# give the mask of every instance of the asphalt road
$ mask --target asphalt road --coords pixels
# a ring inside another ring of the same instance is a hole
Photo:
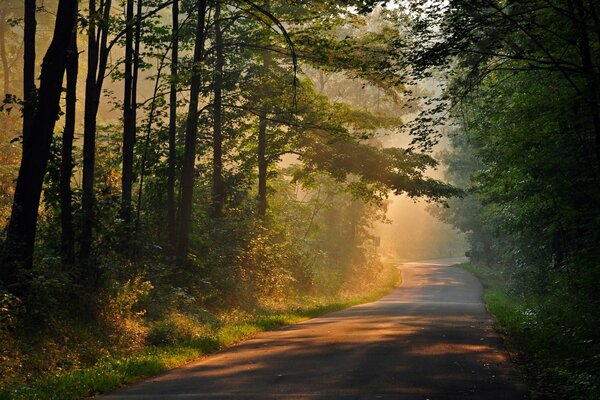
[[[400,266],[403,282],[394,292],[378,301],[330,314],[279,330],[261,334],[254,338],[182,368],[171,371],[141,383],[118,390],[99,399],[324,399],[413,399],[417,400],[457,399],[514,400],[527,398],[527,390],[516,374],[499,337],[492,328],[492,321],[481,302],[482,286],[476,278],[461,269],[447,266],[458,260],[437,260],[409,263]]]

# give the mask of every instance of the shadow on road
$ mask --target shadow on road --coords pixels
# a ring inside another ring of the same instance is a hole
[[[355,307],[273,332],[269,332],[187,367],[164,374],[150,381],[115,392],[105,399],[175,399],[186,398],[209,399],[263,399],[267,398],[298,399],[527,399],[527,391],[517,377],[498,336],[491,327],[491,320],[481,301],[482,289],[477,279],[459,268],[410,263],[402,268],[404,284],[391,294],[376,302]]]

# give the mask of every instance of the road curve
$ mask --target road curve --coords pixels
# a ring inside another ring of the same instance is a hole
[[[426,400],[448,399],[515,400],[528,398],[527,390],[516,374],[499,337],[492,328],[492,321],[482,302],[482,286],[477,279],[462,269],[449,266],[457,260],[435,260],[409,263],[400,266],[403,282],[393,293],[377,301],[330,314],[275,331],[263,333],[250,340],[186,366],[132,386],[126,387],[99,398],[104,400],[169,399],[405,399]]]

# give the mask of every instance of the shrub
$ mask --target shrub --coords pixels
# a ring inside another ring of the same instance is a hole
[[[152,345],[160,345],[173,344],[200,339],[205,336],[209,335],[211,331],[211,327],[200,321],[198,317],[188,314],[172,312],[162,319],[158,321],[151,323],[149,331],[146,338],[147,342]]]

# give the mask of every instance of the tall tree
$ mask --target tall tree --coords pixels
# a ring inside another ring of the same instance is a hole
[[[134,148],[136,132],[136,125],[133,102],[132,98],[134,89],[133,76],[134,50],[134,29],[128,29],[125,35],[125,52],[124,75],[123,121],[122,173],[121,215],[128,230],[131,222],[131,205],[132,195],[133,173]],[[126,25],[132,27],[135,19],[134,4],[134,0],[127,0],[126,7]]]
[[[39,103],[44,105],[35,112],[32,127],[32,134],[24,137],[23,154],[16,185],[13,206],[4,249],[4,262],[0,265],[1,277],[6,285],[19,284],[22,278],[18,275],[20,267],[28,271],[32,266],[36,228],[43,181],[50,152],[50,148],[56,121],[59,114],[59,105],[69,46],[74,33],[76,0],[59,0],[54,31],[52,40],[43,60],[40,78]]]
[[[73,146],[75,131],[76,115],[77,87],[79,63],[79,58],[77,42],[77,35],[76,33],[71,36],[67,57],[66,74],[67,78],[66,89],[66,100],[65,123],[62,140],[61,160],[59,189],[60,193],[61,244],[62,257],[65,263],[72,264],[75,260],[75,243],[73,221],[73,215],[71,181],[73,170]],[[77,17],[78,7],[76,6],[74,12]]]
[[[257,160],[258,172],[258,194],[257,209],[259,218],[265,218],[268,206],[267,193],[267,179],[268,169],[267,146],[268,112],[267,107],[268,101],[262,101],[262,108],[259,112],[258,135]],[[270,69],[273,65],[273,60],[269,50],[262,50],[262,67],[263,79],[267,79],[270,73]],[[264,6],[265,12],[269,13],[271,4],[269,0]]]
[[[224,54],[223,43],[223,33],[221,25],[221,0],[215,0],[215,6],[214,19],[216,60],[214,78],[214,95],[213,108],[214,112],[213,141],[213,174],[212,197],[213,212],[216,217],[222,214],[225,197],[225,186],[223,178],[223,123],[222,119],[223,107],[222,95],[223,87]]]
[[[175,192],[177,153],[177,90],[179,59],[179,0],[174,0],[172,7],[172,37],[170,90],[169,105],[169,133],[168,156],[167,202],[167,223],[169,242],[172,250],[174,250],[176,245],[176,207]]]
[[[596,162],[600,173],[600,128],[599,87],[599,72],[595,70],[593,54],[589,36],[588,15],[595,15],[593,2],[589,2],[590,8],[586,9],[585,3],[581,0],[571,0],[567,2],[571,16],[574,35],[580,57],[581,69],[586,84],[582,90],[585,97],[593,127],[595,142]],[[596,32],[600,31],[596,26]],[[592,24],[597,23],[595,20]]]
[[[84,122],[83,169],[82,186],[82,222],[80,242],[80,264],[85,267],[89,262],[92,248],[94,217],[95,195],[96,133],[97,117],[109,53],[108,38],[108,27],[111,5],[111,0],[103,1],[101,9],[96,9],[96,0],[89,0],[88,43],[87,49],[88,55],[88,70],[86,80]]]
[[[257,211],[260,218],[265,218],[268,205],[267,201],[267,175],[268,171],[267,148],[267,133],[268,123],[266,110],[261,110],[259,115],[258,134],[257,160],[258,168],[258,200]]]
[[[177,238],[176,259],[181,263],[186,262],[189,245],[189,236],[191,225],[193,202],[194,183],[196,164],[196,146],[199,111],[198,107],[201,83],[202,62],[204,58],[204,50],[206,30],[205,25],[206,20],[207,4],[207,0],[199,0],[197,3],[197,10],[198,14],[195,32],[195,39],[193,63],[193,71],[190,86],[190,95],[186,128],[184,153],[181,183],[181,198],[180,202],[178,223],[179,227]]]

